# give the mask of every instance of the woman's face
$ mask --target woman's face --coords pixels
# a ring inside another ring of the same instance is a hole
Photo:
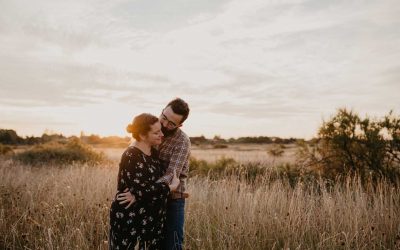
[[[146,137],[146,142],[150,145],[152,146],[161,144],[163,134],[161,131],[161,126],[160,122],[157,122],[150,126],[151,128]]]

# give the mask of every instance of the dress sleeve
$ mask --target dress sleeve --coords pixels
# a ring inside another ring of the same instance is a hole
[[[151,174],[148,170],[148,166],[146,164],[141,158],[140,156],[132,156],[127,162],[128,165],[125,173],[127,185],[130,191],[135,197],[136,200],[154,200],[160,197],[165,197],[169,195],[170,190],[168,185],[164,183],[155,183],[156,179]]]

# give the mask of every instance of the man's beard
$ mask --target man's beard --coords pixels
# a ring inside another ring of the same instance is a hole
[[[165,137],[166,137],[170,136],[174,134],[178,128],[176,128],[172,130],[167,129],[167,128],[162,125],[161,126],[161,130]]]

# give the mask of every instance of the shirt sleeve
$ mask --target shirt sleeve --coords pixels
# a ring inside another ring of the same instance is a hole
[[[171,183],[173,176],[173,172],[175,168],[176,172],[176,173],[179,178],[183,168],[188,162],[190,154],[190,143],[185,141],[182,141],[184,142],[178,144],[173,150],[166,172],[157,182],[158,183],[164,182],[167,183]]]

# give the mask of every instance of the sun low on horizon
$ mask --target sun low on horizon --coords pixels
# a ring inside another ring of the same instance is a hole
[[[338,108],[346,107],[363,116],[383,116],[391,110],[398,114],[400,110],[400,45],[400,4],[396,1],[265,1],[221,0],[209,2],[197,0],[185,1],[128,1],[124,0],[112,1],[55,1],[41,0],[33,2],[5,0],[0,3],[0,129],[12,129],[22,136],[38,136],[47,131],[68,135],[79,135],[82,131],[87,134],[129,136],[125,129],[134,116],[144,112],[158,116],[167,103],[177,96],[188,102],[191,111],[182,128],[189,136],[223,137],[268,136],[313,138],[323,121],[334,115]]]

